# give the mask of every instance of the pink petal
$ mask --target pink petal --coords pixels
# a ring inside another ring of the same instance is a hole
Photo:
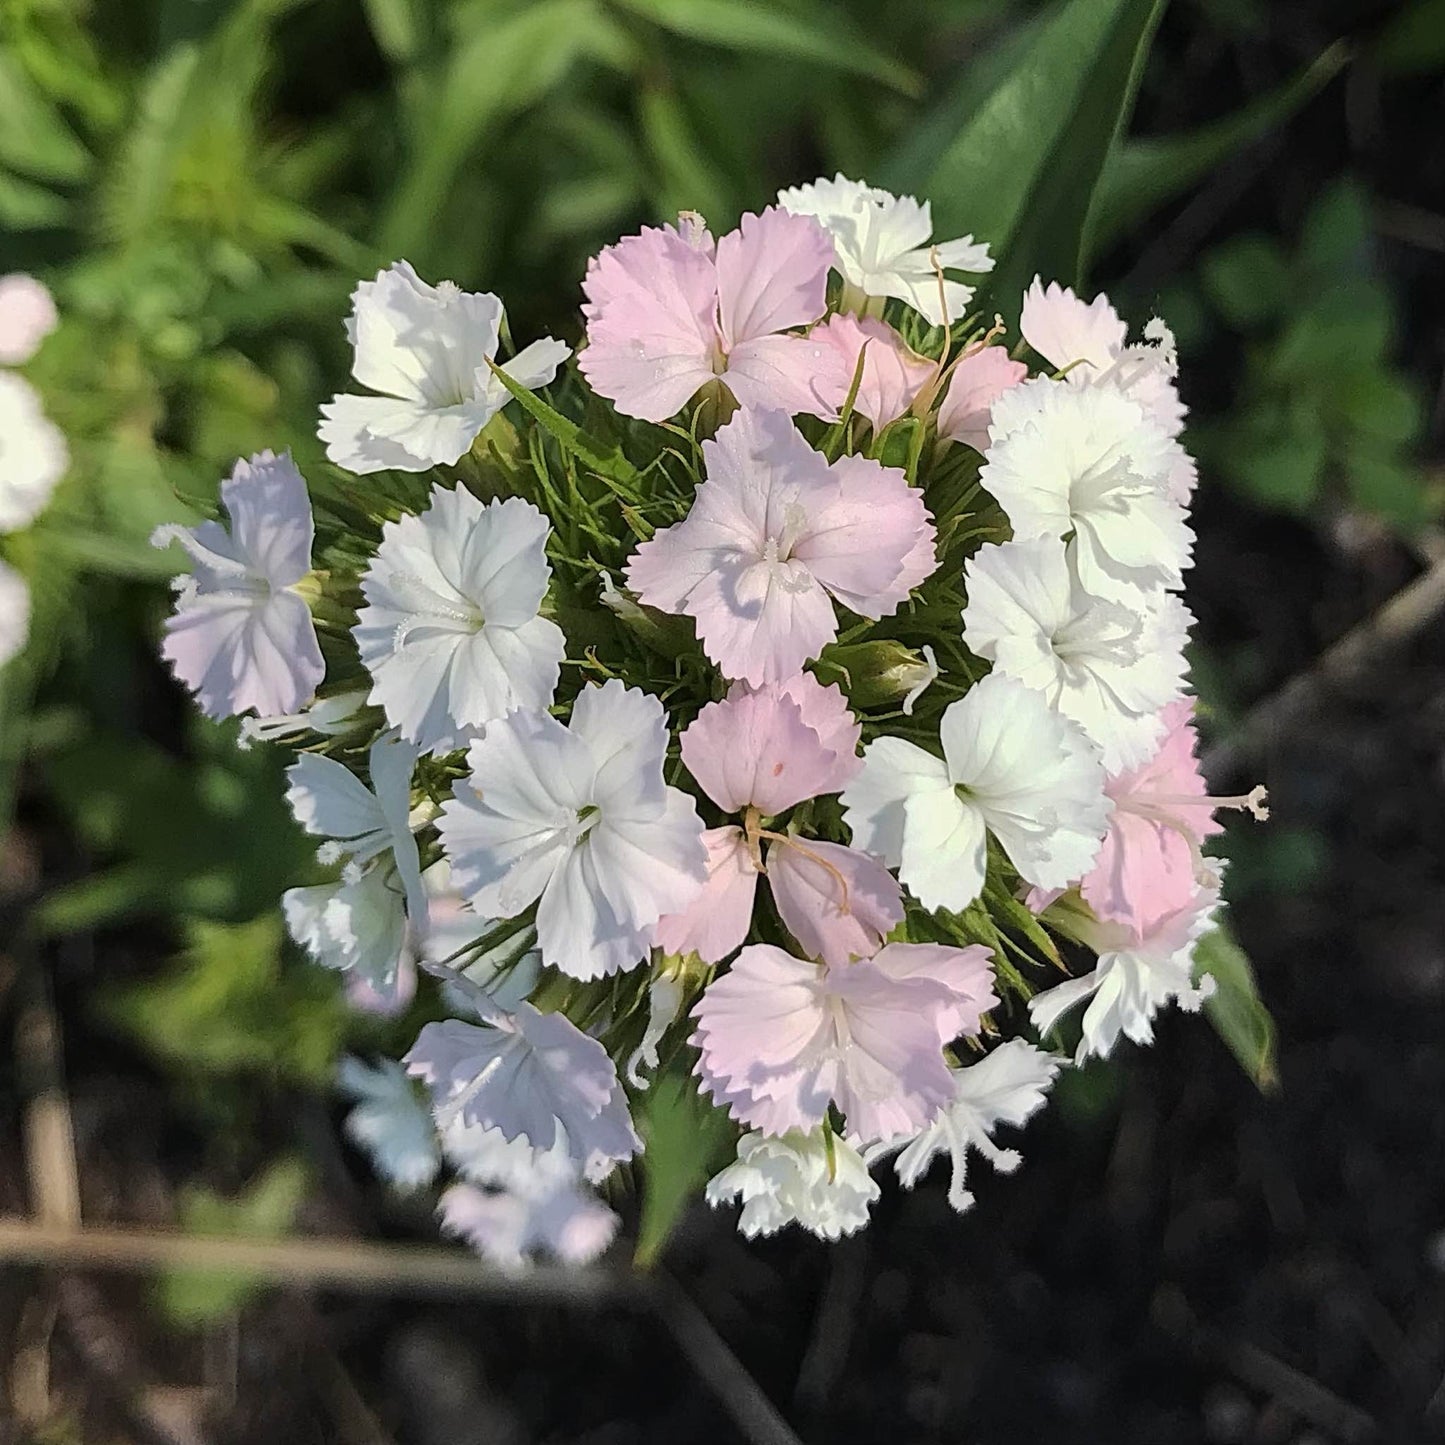
[[[1199,845],[1223,829],[1215,818],[1195,754],[1196,740],[1192,724],[1193,700],[1185,697],[1169,705],[1162,715],[1167,730],[1157,753],[1147,764],[1107,779],[1105,791],[1115,804],[1095,866],[1081,883],[1081,893],[1099,918],[1122,923],[1143,938],[1164,918],[1190,906],[1198,891]]]
[[[716,270],[719,323],[724,345],[730,351],[739,343],[814,322],[825,311],[827,274],[834,260],[833,244],[816,220],[771,207],[758,214],[744,214],[738,228],[717,242]]]
[[[962,1034],[977,1035],[981,1027],[981,1015],[999,1003],[993,987],[992,952],[981,944],[960,948],[931,943],[915,944],[898,942],[886,945],[870,961],[893,980],[920,977],[942,984],[952,995],[951,1001],[941,1006],[937,1014],[940,1042],[948,1043]]]
[[[646,229],[605,249],[590,262],[584,284],[587,345],[578,355],[578,366],[595,391],[611,400],[622,413],[657,423],[675,414],[714,375],[713,362],[718,352],[715,319],[718,277],[709,252],[693,246],[671,226]]]
[[[770,844],[766,862],[769,883],[780,917],[808,956],[822,959],[830,965],[845,965],[853,958],[871,956],[904,915],[901,887],[881,862],[860,851],[834,843],[800,839],[795,842]]]
[[[1105,295],[1101,294],[1086,304],[1070,289],[1051,281],[1045,288],[1037,275],[1024,296],[1020,321],[1021,334],[1031,347],[1055,367],[1062,368],[1080,362],[1097,370],[1105,370],[1125,343],[1127,328]]]
[[[58,312],[48,287],[32,276],[18,272],[0,276],[0,365],[19,366],[29,361],[44,340],[58,325]]]
[[[777,409],[792,414],[803,413],[828,418],[837,414],[829,398],[846,393],[847,381],[839,352],[819,342],[817,330],[807,337],[788,334],[769,335],[740,342],[730,351],[723,379],[741,406]]]
[[[841,457],[829,468],[840,485],[836,500],[813,514],[807,531],[793,551],[835,598],[860,615],[876,620],[897,610],[912,589],[937,567],[933,554],[935,533],[920,491],[909,485],[903,471],[860,456]]]
[[[773,683],[752,692],[734,688],[725,700],[707,705],[680,738],[683,762],[710,798],[726,812],[736,813],[755,805],[764,815],[775,815],[825,791],[836,791],[837,756],[804,721],[798,704]]]
[[[708,878],[702,890],[684,912],[663,917],[656,927],[653,942],[667,953],[681,955],[695,951],[705,964],[719,963],[743,943],[751,923],[758,875],[740,828],[729,826],[705,831],[701,837],[707,853]]]
[[[811,333],[811,339],[824,344],[835,356],[837,376],[833,391],[824,393],[831,403],[831,410],[813,412],[830,421],[840,412],[855,374],[860,353],[864,355],[863,369],[853,409],[868,420],[876,432],[906,413],[935,370],[933,363],[912,353],[897,332],[880,319],[844,313],[835,315]]]
[[[990,411],[997,398],[1027,377],[1027,367],[1024,363],[1012,360],[1004,346],[988,346],[965,357],[955,367],[938,414],[938,434],[941,439],[960,441],[982,452],[988,448]]]
[[[817,734],[823,745],[835,754],[837,761],[833,779],[823,792],[838,791],[863,766],[857,751],[861,736],[861,725],[851,712],[840,688],[835,684],[824,685],[811,673],[801,672],[779,685],[781,691],[798,705],[804,722]]]

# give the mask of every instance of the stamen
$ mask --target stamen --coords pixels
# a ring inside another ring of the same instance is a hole
[[[837,883],[841,896],[838,913],[845,916],[851,912],[849,889],[847,879],[837,867],[815,851],[799,841],[796,837],[769,830],[759,829],[758,837],[793,848],[825,871]]]

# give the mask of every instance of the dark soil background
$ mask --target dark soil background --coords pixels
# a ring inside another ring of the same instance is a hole
[[[1199,1018],[1165,1017],[1156,1047],[1072,1080],[1019,1140],[1026,1167],[1007,1178],[975,1162],[977,1207],[963,1220],[950,1213],[938,1178],[909,1196],[888,1188],[867,1233],[833,1249],[796,1234],[751,1247],[704,1209],[688,1220],[669,1258],[675,1276],[805,1441],[836,1445],[900,1440],[998,1445],[1308,1445],[1445,1440],[1445,624],[1437,619],[1289,716],[1261,751],[1211,779],[1217,792],[1268,783],[1275,835],[1304,841],[1306,864],[1289,868],[1254,835],[1236,839],[1235,923],[1279,1028],[1279,1090],[1263,1096]],[[0,1352],[11,1358],[13,1390],[38,1339],[79,1405],[76,1439],[247,1442],[405,1441],[425,1445],[700,1445],[743,1440],[661,1318],[628,1306],[435,1302],[280,1294],[247,1309],[236,1328],[188,1341],[159,1326],[135,1280],[0,1273]],[[1401,298],[1399,358],[1433,399],[1430,457],[1445,450],[1445,86],[1438,79],[1382,78],[1358,64],[1278,134],[1249,150],[1100,269],[1135,313],[1213,242],[1246,227],[1291,237],[1319,189],[1344,171],[1362,178],[1376,199],[1435,216],[1434,245],[1378,236],[1380,260]],[[1280,687],[1424,569],[1420,548],[1342,514],[1287,521],[1253,510],[1204,478],[1196,514],[1200,545],[1188,597],[1200,620],[1200,649],[1233,690],[1224,710],[1237,714]],[[69,947],[51,957],[89,1210],[101,1218],[164,1221],[195,1157],[191,1128],[151,1066],[99,1027],[86,999],[95,979],[143,971],[157,941],[138,932]],[[1141,99],[1138,130],[1185,128],[1229,110],[1350,28],[1366,35],[1380,7],[1301,3],[1272,6],[1263,31],[1230,41],[1183,8],[1166,23]],[[340,1232],[375,1230],[379,1196],[318,1100],[278,1095],[259,1104],[280,1138],[320,1159],[324,1186],[303,1225]],[[1227,410],[1241,381],[1240,357],[1221,350],[1185,373],[1184,394],[1205,417]],[[0,1211],[25,1208],[17,1118],[0,1132]],[[31,816],[37,867],[74,871],[72,847]],[[385,1227],[425,1238],[430,1225],[391,1213]],[[221,1378],[224,1399],[189,1388]],[[0,1442],[25,1438],[1,1422]]]

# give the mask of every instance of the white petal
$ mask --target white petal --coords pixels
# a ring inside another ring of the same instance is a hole
[[[909,798],[918,792],[937,791],[950,786],[946,763],[903,739],[880,738],[865,749],[862,768],[841,794],[845,821],[851,830],[854,845],[881,858],[893,868],[902,862],[905,830],[905,806]]]

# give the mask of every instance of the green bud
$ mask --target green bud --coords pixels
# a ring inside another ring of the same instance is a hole
[[[879,707],[903,702],[928,685],[939,673],[928,648],[921,654],[892,638],[826,647],[819,660],[819,672],[825,681],[837,680],[851,702],[861,708]]]
[[[669,658],[676,658],[696,651],[697,644],[693,623],[687,617],[671,615],[640,603],[629,593],[619,590],[608,573],[599,569],[601,584],[601,603],[627,628],[633,632],[651,649]]]

